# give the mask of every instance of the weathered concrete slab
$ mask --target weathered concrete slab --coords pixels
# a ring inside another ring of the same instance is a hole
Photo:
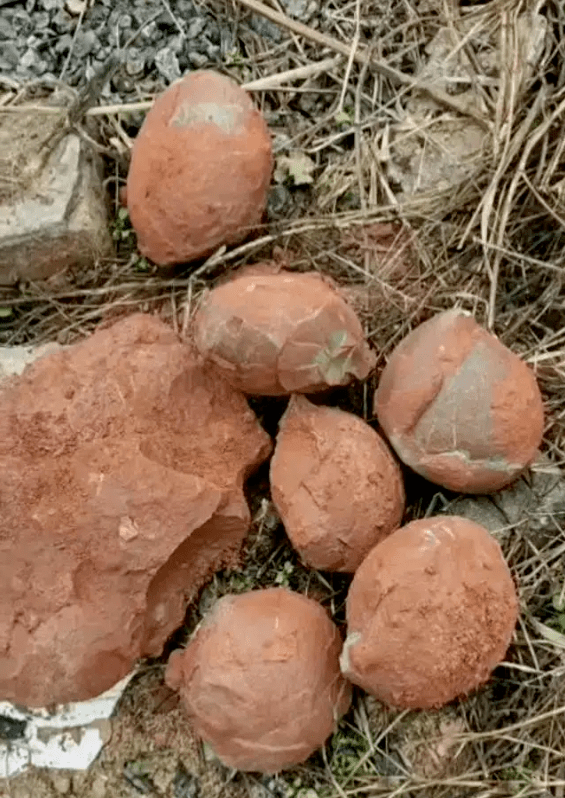
[[[96,153],[75,134],[68,134],[49,154],[48,141],[62,123],[62,118],[52,113],[37,111],[0,114],[0,255],[0,285],[9,285],[21,280],[42,280],[71,266],[89,267],[99,257],[110,254],[113,248],[108,223],[108,210],[102,183],[101,163]]]

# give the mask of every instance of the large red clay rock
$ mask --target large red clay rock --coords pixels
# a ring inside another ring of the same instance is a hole
[[[340,674],[339,659],[342,643],[339,632],[321,605],[309,598],[282,588],[272,588],[239,595],[228,595],[219,600],[186,648],[171,654],[165,680],[174,690],[178,688],[193,729],[211,746],[222,761],[231,767],[251,771],[274,772],[300,763],[321,746],[334,730],[337,720],[350,707],[351,687]]]
[[[294,394],[280,423],[270,473],[272,496],[291,542],[306,563],[320,570],[354,572],[372,548],[401,524],[405,499],[401,472],[388,447],[377,433],[359,417],[336,408],[314,405],[302,396]]]
[[[174,83],[154,102],[134,143],[127,183],[127,202],[131,220],[137,234],[139,249],[145,256],[162,265],[190,261],[209,254],[220,246],[239,242],[259,223],[266,206],[272,167],[272,147],[267,125],[247,93],[228,77],[209,71],[196,71]]]
[[[383,372],[375,396],[374,408],[380,422],[395,451],[404,462],[427,479],[452,490],[471,493],[493,492],[511,483],[535,459],[542,437],[544,420],[542,398],[534,374],[523,361],[462,311],[454,309],[441,313],[417,327],[394,350]]]
[[[355,378],[365,379],[375,364],[375,356],[366,341],[361,323],[332,280],[314,272],[302,273],[275,270],[266,264],[257,264],[214,288],[205,298],[194,320],[194,334],[196,346],[204,357],[214,363],[234,386],[248,394],[265,395],[284,395],[292,393],[310,393],[326,390],[331,386],[346,385]]]
[[[270,443],[243,398],[215,373],[201,366],[189,347],[179,342],[173,331],[154,317],[138,314],[99,331],[81,343],[37,361],[19,377],[11,378],[0,392],[0,585],[0,697],[31,706],[93,698],[127,674],[141,655],[159,655],[168,636],[182,621],[187,605],[211,572],[236,560],[250,517],[242,492],[244,477],[270,452]]]
[[[517,620],[518,602],[513,581],[498,544],[482,526],[456,516],[441,516],[412,522],[394,532],[371,551],[354,576],[347,599],[347,617],[348,633],[341,659],[342,670],[346,677],[382,701],[394,707],[420,709],[438,707],[476,688],[488,679],[492,671],[505,655]]]

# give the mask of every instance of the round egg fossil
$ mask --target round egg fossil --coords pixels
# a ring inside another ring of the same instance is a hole
[[[523,361],[465,312],[454,309],[439,314],[417,327],[394,349],[381,376],[374,400],[374,410],[389,441],[402,461],[427,479],[451,490],[472,493],[494,492],[514,481],[535,458],[542,438],[544,419],[542,398],[534,374]]]
[[[513,580],[498,543],[482,526],[456,516],[439,516],[415,521],[395,531],[373,549],[355,573],[346,602],[347,636],[341,657],[342,672],[348,679],[388,705],[398,708],[423,709],[439,707],[471,691],[487,681],[492,671],[504,658],[517,620],[518,602]]]
[[[232,79],[212,71],[203,70],[190,73],[174,83],[159,96],[148,113],[133,146],[127,182],[126,201],[141,253],[161,266],[190,261],[210,254],[218,247],[239,242],[260,222],[265,209],[272,168],[272,151],[270,135],[266,123],[247,93]]]
[[[321,605],[309,598],[282,588],[270,588],[221,597],[186,647],[172,653],[166,670],[166,681],[171,688],[178,689],[192,727],[199,736],[209,744],[224,764],[242,770],[272,773],[302,762],[323,744],[333,731],[338,718],[350,707],[351,688],[339,671],[339,655],[342,645],[339,632]]]
[[[374,545],[400,525],[405,502],[402,474],[387,445],[369,425],[357,416],[332,407],[314,405],[303,396],[293,395],[279,425],[275,451],[269,468],[272,495],[288,536],[306,564],[320,570],[354,572]]]
[[[375,365],[375,356],[367,344],[361,324],[356,314],[343,298],[334,283],[316,273],[300,273],[272,270],[265,264],[256,266],[252,271],[246,270],[212,289],[204,299],[194,319],[194,337],[196,345],[202,356],[216,365],[233,386],[245,393],[253,395],[287,395],[291,393],[312,393],[347,384],[355,378],[364,379]]]

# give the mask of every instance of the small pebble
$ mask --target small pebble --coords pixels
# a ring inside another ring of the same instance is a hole
[[[181,74],[180,67],[176,55],[167,46],[158,51],[155,57],[155,64],[159,72],[165,79],[171,83],[180,78]]]
[[[198,777],[188,772],[182,763],[179,763],[173,782],[173,792],[174,798],[197,798],[200,794],[200,781]]]
[[[208,62],[208,58],[204,55],[201,54],[196,51],[190,51],[188,55],[189,60],[191,64],[197,68],[201,68],[205,66]]]
[[[90,789],[91,791],[91,798],[105,798],[106,794],[106,779],[102,776],[97,776],[93,782]]]
[[[206,21],[202,16],[191,21],[187,33],[188,37],[192,39],[198,37],[203,31],[206,26]]]
[[[64,774],[56,771],[52,771],[50,776],[53,786],[57,793],[61,795],[65,795],[69,793],[71,789],[71,778]]]

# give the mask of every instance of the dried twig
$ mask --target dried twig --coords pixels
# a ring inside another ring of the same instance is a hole
[[[462,105],[457,99],[438,88],[416,78],[406,75],[385,62],[370,55],[365,49],[357,48],[354,52],[353,57],[355,61],[361,64],[366,63],[376,71],[396,84],[402,85],[425,92],[440,105],[465,116],[470,116],[483,127],[488,130],[490,126],[489,122],[479,113],[473,109]],[[239,3],[275,23],[303,36],[311,41],[348,57],[352,51],[351,47],[306,25],[270,8],[258,0],[238,0]]]

